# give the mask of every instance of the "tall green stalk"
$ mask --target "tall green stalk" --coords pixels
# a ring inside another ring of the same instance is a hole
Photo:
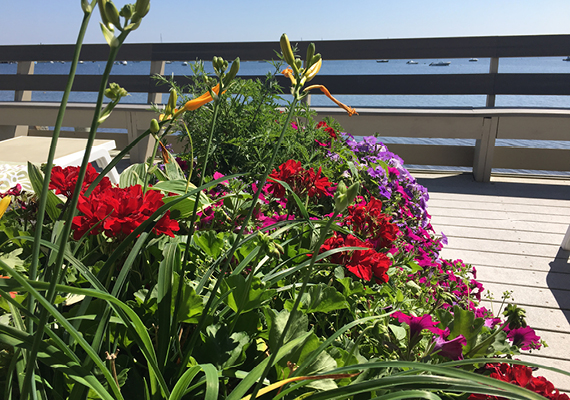
[[[46,165],[46,171],[42,189],[42,195],[39,200],[35,236],[32,249],[32,256],[31,265],[29,271],[29,280],[36,280],[39,262],[40,248],[40,243],[42,236],[42,231],[47,202],[47,194],[57,145],[69,96],[73,85],[82,45],[91,15],[97,0],[93,0],[88,8],[84,10],[84,15],[76,42],[71,66],[67,84],[65,88],[55,124],[47,160]],[[39,340],[35,349],[30,350],[30,357],[26,366],[26,377],[23,385],[22,398],[26,400],[29,391],[35,400],[35,379],[33,378],[36,358],[39,345]],[[28,311],[33,314],[36,302],[34,297],[30,296],[28,301]],[[33,321],[29,318],[27,328],[28,333],[32,334],[34,326]]]
[[[117,37],[118,45],[112,46],[110,52],[106,67],[102,77],[97,101],[84,155],[78,176],[76,187],[70,200],[68,200],[68,207],[64,225],[60,235],[59,248],[49,281],[50,281],[50,286],[45,296],[49,302],[53,302],[56,292],[55,287],[60,280],[63,273],[62,269],[65,249],[71,232],[72,220],[76,213],[76,208],[80,193],[78,188],[82,187],[90,156],[91,150],[100,121],[99,120],[104,96],[104,92],[107,86],[109,76],[119,49],[129,32],[123,32]],[[43,338],[44,328],[48,318],[49,314],[44,308],[40,314],[38,328],[34,335],[34,340],[29,357],[29,361],[26,367],[26,374],[24,380],[24,389],[21,398],[26,399],[28,387],[31,387],[33,379],[33,369],[39,348]],[[49,176],[46,174],[44,181],[44,189],[46,194],[45,186],[49,184]],[[42,198],[48,198],[44,194]],[[35,243],[40,241],[37,238]]]
[[[286,335],[292,324],[295,319],[301,299],[307,288],[315,262],[319,254],[319,250],[323,245],[329,230],[337,214],[336,207],[335,210],[325,226],[321,228],[319,239],[313,250],[311,261],[304,274],[302,285],[297,295],[286,324],[279,338],[275,349],[272,353],[267,364],[250,397],[254,399],[264,383],[263,383],[274,363],[278,353],[277,350],[283,346]]]
[[[206,305],[198,323],[187,345],[183,350],[184,357],[181,365],[187,365],[207,318],[212,304],[215,299],[215,294],[220,288],[223,278],[229,267],[230,260],[237,249],[244,234],[245,229],[251,218],[255,209],[257,201],[272,169],[278,152],[281,145],[290,120],[295,110],[298,99],[295,95],[293,101],[291,102],[288,114],[279,138],[275,145],[271,158],[267,164],[263,175],[258,184],[258,188],[252,199],[252,203],[231,248],[227,254],[222,267],[218,274],[218,278],[216,282]],[[179,373],[178,378],[180,377],[183,370],[181,369]]]

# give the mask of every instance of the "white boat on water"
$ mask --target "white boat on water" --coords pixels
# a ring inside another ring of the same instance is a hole
[[[430,66],[448,66],[452,63],[448,61],[440,61],[438,62],[433,62],[428,65]]]
[[[407,64],[418,64],[418,62],[413,60],[410,60],[405,63]]]
[[[127,61],[121,61],[122,66],[123,65],[127,65],[128,64]]]
[[[183,66],[187,66],[189,64],[185,61],[183,62],[182,63]]]
[[[379,59],[381,60],[376,60],[377,63],[386,63],[390,61],[387,59]]]
[[[470,61],[468,62],[478,62],[478,59],[476,58],[472,58],[468,60]]]
[[[568,56],[561,61],[570,61],[570,56]]]

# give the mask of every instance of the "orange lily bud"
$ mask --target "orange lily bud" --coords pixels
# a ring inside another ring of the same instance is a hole
[[[200,96],[187,102],[182,110],[187,111],[193,111],[210,102],[214,100],[210,92],[206,92]],[[212,90],[216,95],[219,94],[220,86],[219,84],[212,89]]]
[[[347,112],[349,116],[356,115],[354,114],[359,115],[358,114],[355,109],[344,104],[339,101],[333,97],[325,86],[321,85],[311,85],[304,89],[305,93],[306,92],[312,89],[319,89],[330,99],[334,102],[340,107],[347,111]]]

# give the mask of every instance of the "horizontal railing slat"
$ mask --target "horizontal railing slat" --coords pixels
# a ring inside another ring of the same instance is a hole
[[[530,36],[495,36],[473,37],[394,39],[347,40],[337,40],[315,41],[317,51],[323,54],[325,60],[405,59],[442,58],[499,57],[526,57],[567,56],[569,49],[570,35],[544,35]],[[230,59],[239,57],[243,60],[266,60],[275,58],[275,51],[279,51],[279,43],[275,41],[263,42],[188,43],[124,44],[118,53],[118,60],[147,61],[168,60],[187,61],[198,59],[210,60],[215,55]],[[74,45],[37,45],[15,46],[5,45],[0,47],[0,61],[42,61],[59,60],[68,61],[72,59]],[[87,44],[82,47],[81,59],[87,61],[106,61],[109,50],[107,44]],[[311,41],[298,41],[292,40],[292,44],[297,44],[302,55]]]
[[[570,74],[426,74],[422,75],[320,75],[312,83],[324,84],[333,94],[362,95],[537,95],[570,95]],[[67,80],[67,75],[0,75],[0,90],[64,91]],[[111,75],[110,82],[116,82],[130,92],[159,93],[168,93],[169,85],[158,85],[155,79],[146,75]],[[97,75],[77,75],[74,81],[73,91],[98,91],[101,77]],[[190,84],[190,78],[185,76],[175,76],[174,80],[180,85]],[[277,81],[284,87],[288,86],[288,80],[280,75]],[[251,79],[264,79],[264,76],[242,76]],[[317,90],[313,94],[320,94]]]

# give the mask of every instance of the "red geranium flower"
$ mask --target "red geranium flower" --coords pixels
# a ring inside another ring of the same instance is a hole
[[[377,283],[383,283],[388,282],[389,278],[387,272],[391,264],[390,259],[384,254],[369,248],[362,250],[346,251],[333,254],[330,258],[330,262],[341,265],[345,265],[348,270],[358,277],[370,281],[374,278]],[[332,249],[343,247],[368,247],[366,243],[352,235],[349,235],[345,238],[341,235],[335,232],[334,236],[326,240],[320,251],[321,253]]]
[[[124,237],[128,235],[142,223],[148,219],[157,209],[163,205],[162,196],[159,192],[152,190],[147,191],[143,197],[141,185],[124,188],[112,187],[94,194],[87,198],[81,194],[77,208],[83,215],[78,216],[73,219],[74,238],[77,240],[93,227],[90,234],[97,234],[103,231],[109,237]],[[153,229],[156,234],[164,234],[173,237],[173,232],[179,229],[177,221],[170,219],[168,210],[165,215],[160,219]]]
[[[488,371],[492,371],[490,377],[522,387],[541,395],[550,400],[570,400],[566,394],[562,394],[556,389],[552,383],[542,376],[536,377],[532,377],[532,369],[526,366],[517,364],[511,365],[507,363],[499,364],[487,364],[485,368]],[[468,400],[503,400],[503,397],[492,396],[481,394],[472,394]]]
[[[391,223],[388,216],[382,213],[382,202],[372,197],[368,203],[350,206],[348,208],[348,214],[343,222],[347,226],[351,228],[356,233],[363,237],[366,237],[368,245],[377,249],[390,247],[396,239],[400,229],[395,224]]]
[[[287,183],[295,193],[299,196],[306,194],[311,198],[317,199],[323,196],[331,196],[326,189],[332,185],[327,177],[322,175],[320,167],[316,174],[312,168],[306,170],[302,168],[301,163],[293,160],[289,160],[279,166],[279,171],[273,170],[268,179],[270,183],[268,191],[273,193],[275,198],[285,198],[285,188],[279,183],[270,178],[276,179]]]
[[[80,167],[78,166],[71,166],[63,168],[59,166],[54,166],[52,170],[49,189],[55,189],[57,194],[61,194],[68,198],[72,197],[77,181],[79,175]],[[83,184],[81,190],[81,195],[85,192],[89,186],[99,175],[99,174],[91,164],[88,164]],[[96,191],[100,191],[112,186],[110,180],[105,176],[98,185],[94,192]]]

